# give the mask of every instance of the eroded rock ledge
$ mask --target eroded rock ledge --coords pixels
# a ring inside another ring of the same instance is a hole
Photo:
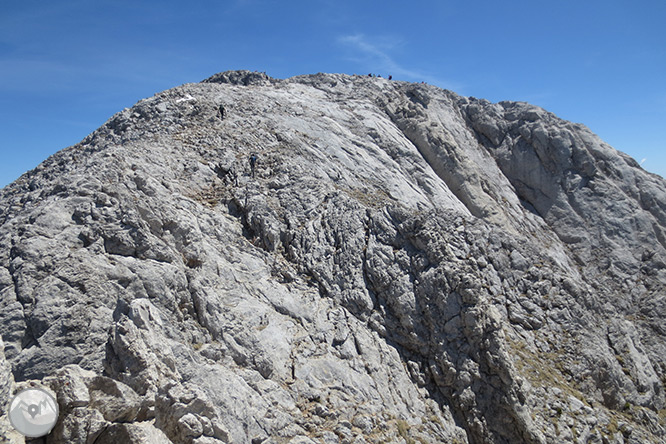
[[[244,70],[217,74],[201,83],[172,88],[122,111],[76,146],[65,149],[0,192],[0,374],[4,399],[30,383],[44,385],[57,393],[61,416],[48,442],[311,443],[447,442],[452,443],[663,443],[666,371],[665,232],[666,183],[585,129],[528,104],[509,102],[494,104],[425,85],[356,76],[320,74],[281,80]],[[6,405],[1,405],[0,437],[11,442],[23,442],[6,421]],[[252,152],[259,156],[253,177],[248,159]]]

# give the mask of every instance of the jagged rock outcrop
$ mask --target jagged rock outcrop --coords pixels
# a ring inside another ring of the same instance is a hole
[[[0,372],[6,397],[20,383],[39,383],[57,393],[61,416],[48,442],[299,443],[648,443],[665,443],[666,319],[666,183],[605,143],[581,125],[566,122],[535,106],[513,102],[489,103],[426,85],[324,73],[282,80],[240,70],[168,90],[119,113],[76,146],[65,149],[0,192]],[[21,443],[3,417],[0,436]],[[253,177],[247,158],[252,152],[259,154]]]

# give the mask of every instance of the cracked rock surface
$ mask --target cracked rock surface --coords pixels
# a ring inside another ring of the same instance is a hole
[[[53,443],[468,443],[666,443],[666,182],[600,140],[582,125],[569,123],[531,104],[470,99],[432,86],[345,75],[321,74],[278,80],[259,73],[235,70],[156,94],[119,113],[77,145],[62,150],[0,192],[0,439],[24,443],[7,421],[7,402],[22,385],[37,384],[56,392],[61,416],[46,442]],[[254,172],[247,159],[256,152]]]

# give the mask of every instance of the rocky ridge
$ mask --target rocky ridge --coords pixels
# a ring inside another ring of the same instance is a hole
[[[451,443],[665,443],[666,309],[666,183],[585,129],[527,103],[478,101],[427,85],[323,73],[283,80],[239,70],[162,92],[118,113],[79,144],[61,151],[0,192],[0,372],[5,400],[22,386],[39,383],[57,393],[61,416],[47,442],[310,443],[446,442]],[[23,442],[1,416],[0,436],[11,442]],[[253,151],[259,156],[254,178],[247,159]]]

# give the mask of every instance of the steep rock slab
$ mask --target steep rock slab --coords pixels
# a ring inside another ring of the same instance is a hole
[[[78,145],[62,151],[2,191],[0,245],[1,334],[16,381],[36,380],[55,389],[65,415],[53,433],[55,442],[109,441],[150,442],[369,442],[398,441],[494,443],[523,442],[663,442],[664,364],[662,233],[663,180],[649,175],[583,129],[529,105],[505,103],[494,105],[431,87],[377,79],[323,74],[278,80],[253,72],[227,72],[159,94],[119,113]],[[247,159],[253,151],[259,155],[253,176]],[[622,190],[622,200],[608,190]]]

